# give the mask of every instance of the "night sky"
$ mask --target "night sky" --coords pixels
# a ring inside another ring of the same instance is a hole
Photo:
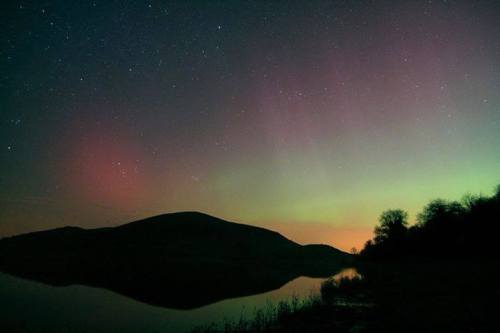
[[[412,217],[432,198],[459,199],[465,192],[489,194],[500,181],[500,2],[496,1],[265,1],[179,1],[106,1],[2,1],[0,29],[0,236],[69,225],[87,227],[110,226],[161,213],[196,209],[226,219],[272,228],[299,242],[324,242],[346,250],[367,240],[382,210],[393,208],[407,209]]]

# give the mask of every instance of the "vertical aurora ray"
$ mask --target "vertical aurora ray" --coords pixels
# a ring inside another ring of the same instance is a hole
[[[345,2],[275,3],[208,4],[195,8],[189,4],[118,7],[114,4],[92,7],[76,3],[63,10],[50,1],[42,8],[7,8],[7,31],[2,36],[2,78],[1,121],[0,236],[70,224],[85,226],[113,225],[149,215],[182,210],[198,210],[232,220],[273,228],[300,242],[327,242],[345,249],[362,244],[368,237],[381,211],[391,208],[403,208],[413,216],[432,198],[459,199],[465,192],[489,194],[500,181],[500,32],[499,7],[490,1],[410,2],[379,1],[372,3]]]

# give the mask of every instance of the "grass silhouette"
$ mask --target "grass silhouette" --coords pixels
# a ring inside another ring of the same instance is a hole
[[[388,210],[381,215],[380,224],[376,226],[374,239],[367,242],[364,248],[356,258],[356,267],[364,278],[327,279],[321,286],[319,293],[303,300],[294,299],[280,302],[257,311],[252,319],[247,319],[196,329],[198,333],[261,332],[465,332],[489,332],[498,331],[498,300],[500,296],[497,240],[500,230],[500,185],[491,197],[466,195],[462,200],[449,202],[439,199],[431,201],[418,216],[418,223],[408,227],[407,213],[399,209]]]
[[[222,333],[293,332],[325,332],[333,330],[337,332],[349,332],[355,326],[361,327],[367,320],[365,311],[358,308],[371,306],[362,290],[362,279],[358,277],[352,279],[346,277],[339,280],[327,279],[321,285],[319,293],[311,293],[308,297],[301,299],[294,294],[288,299],[273,303],[269,302],[263,309],[255,309],[253,315],[248,318],[242,315],[238,320],[225,320],[221,323],[213,323],[209,325],[194,328],[191,333]]]

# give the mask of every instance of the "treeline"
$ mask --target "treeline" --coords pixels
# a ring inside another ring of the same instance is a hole
[[[394,259],[408,257],[415,257],[432,258],[452,255],[459,259],[465,256],[473,256],[477,259],[495,256],[498,251],[497,243],[500,236],[500,184],[492,197],[465,195],[461,201],[447,201],[439,199],[430,202],[417,217],[417,224],[408,227],[408,215],[405,211],[398,209],[383,212],[379,220],[379,224],[375,229],[375,237],[367,242],[360,256],[369,259]]]

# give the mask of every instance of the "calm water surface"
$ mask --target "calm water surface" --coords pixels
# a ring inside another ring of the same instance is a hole
[[[253,316],[256,309],[263,308],[270,302],[274,303],[295,296],[303,298],[319,291],[320,284],[325,279],[302,277],[293,280],[276,290],[261,294],[225,300],[193,310],[174,310],[148,305],[106,290],[77,285],[66,287],[54,287],[0,273],[0,321],[4,324],[29,332],[188,332],[194,326],[219,322],[226,318],[236,320],[242,315],[248,318]],[[335,276],[355,276],[357,272],[347,268]]]

